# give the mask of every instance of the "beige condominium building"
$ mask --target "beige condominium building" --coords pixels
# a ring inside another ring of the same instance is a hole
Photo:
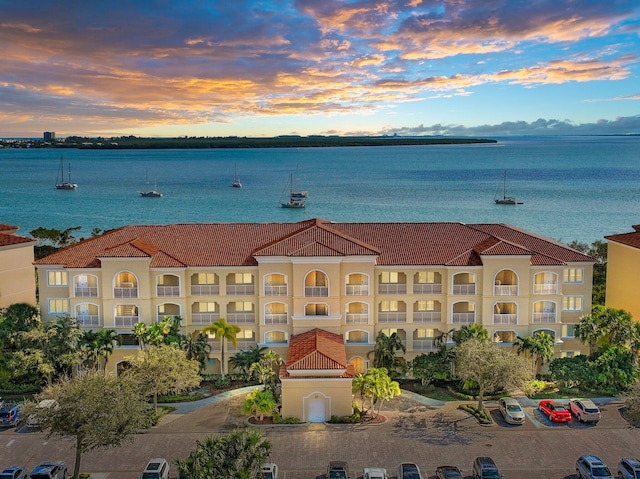
[[[13,304],[26,303],[36,306],[36,288],[35,273],[33,268],[35,239],[17,235],[18,226],[0,224],[0,310]]]
[[[606,306],[625,310],[631,313],[633,320],[640,321],[640,296],[637,285],[640,272],[640,225],[633,225],[633,232],[607,236],[607,261]]]
[[[435,349],[434,339],[447,331],[474,323],[484,325],[493,340],[508,347],[520,338],[542,330],[555,337],[557,357],[578,354],[585,348],[574,336],[574,328],[581,315],[590,312],[593,259],[554,240],[504,224],[416,223],[336,223],[319,218],[293,223],[130,225],[84,241],[35,262],[39,274],[41,314],[45,320],[69,314],[85,329],[116,329],[121,340],[107,366],[112,369],[137,347],[132,331],[136,322],[152,323],[168,316],[182,316],[183,333],[196,332],[221,318],[240,327],[236,349],[231,346],[224,358],[255,345],[266,346],[286,358],[292,336],[319,329],[343,340],[346,364],[336,359],[335,374],[342,375],[348,368],[353,374],[367,369],[378,332],[397,333],[406,346],[406,360]],[[210,372],[220,371],[220,342],[211,337]]]

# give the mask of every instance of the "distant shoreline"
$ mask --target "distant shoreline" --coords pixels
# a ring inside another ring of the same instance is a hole
[[[217,149],[266,148],[307,148],[330,147],[385,146],[444,145],[477,144],[494,144],[499,141],[493,139],[456,137],[342,137],[320,136],[301,137],[297,136],[282,136],[266,138],[235,137],[140,138],[132,137],[97,138],[69,137],[63,140],[56,140],[55,143],[38,140],[30,141],[24,140],[19,144],[13,143],[4,145],[11,147],[62,148],[91,149]],[[27,141],[32,146],[26,146]]]

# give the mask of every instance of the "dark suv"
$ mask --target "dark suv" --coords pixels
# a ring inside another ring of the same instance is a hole
[[[326,479],[349,479],[349,472],[347,462],[343,461],[330,461],[327,467]]]
[[[503,477],[493,459],[489,457],[477,457],[473,463],[473,479],[500,479]]]
[[[614,479],[613,475],[608,468],[597,456],[591,455],[583,455],[576,461],[576,473],[579,479]]]

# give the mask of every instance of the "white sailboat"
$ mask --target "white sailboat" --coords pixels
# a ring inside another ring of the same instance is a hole
[[[515,197],[507,196],[506,191],[506,172],[505,170],[503,181],[503,194],[502,198],[498,197],[494,197],[495,204],[504,205],[510,205],[523,204],[522,202],[518,202]]]
[[[148,171],[147,169],[146,178],[146,183],[147,187],[146,191],[139,192],[142,197],[155,197],[153,198],[161,197],[164,195],[163,194],[157,191],[157,185],[155,179],[154,182],[154,189],[150,190],[149,185]]]
[[[237,163],[235,166],[235,171],[234,176],[232,179],[231,186],[235,188],[242,188],[242,184],[240,179],[237,175]]]
[[[71,175],[70,162],[68,165],[68,181],[64,181],[64,167],[63,156],[61,155],[60,163],[57,176],[55,187],[60,190],[73,190],[77,189],[78,185],[74,183],[72,183],[71,179]]]
[[[293,176],[291,173],[290,178],[288,201],[281,201],[280,206],[284,208],[306,208],[306,200],[308,196],[308,191],[295,191],[293,187]]]

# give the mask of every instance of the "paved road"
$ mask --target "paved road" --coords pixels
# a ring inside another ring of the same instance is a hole
[[[497,424],[485,428],[451,403],[418,402],[405,397],[393,401],[383,413],[389,419],[383,424],[375,426],[310,424],[306,425],[261,427],[272,444],[271,460],[279,465],[281,479],[313,479],[321,476],[329,460],[345,460],[349,462],[352,478],[360,477],[363,467],[386,467],[393,477],[397,463],[404,461],[417,462],[425,478],[432,477],[437,465],[452,464],[461,468],[469,476],[475,456],[488,455],[494,458],[506,479],[575,479],[575,461],[579,455],[589,453],[598,455],[614,470],[620,457],[640,456],[640,430],[629,428],[620,414],[620,403],[602,404],[603,418],[596,426],[576,423],[554,425],[540,415],[533,404],[526,404],[527,420],[523,426],[510,426],[503,422],[493,403],[487,403]],[[165,417],[159,426],[135,437],[133,441],[119,448],[91,452],[84,455],[82,471],[92,473],[92,479],[136,479],[150,457],[186,457],[197,439],[238,427],[249,427],[239,411],[243,397],[239,395],[219,400],[211,399],[181,407],[175,413]],[[41,461],[54,459],[73,464],[73,443],[66,439],[47,439],[40,433],[20,433],[13,430],[0,431],[0,467],[20,462],[31,468]]]

